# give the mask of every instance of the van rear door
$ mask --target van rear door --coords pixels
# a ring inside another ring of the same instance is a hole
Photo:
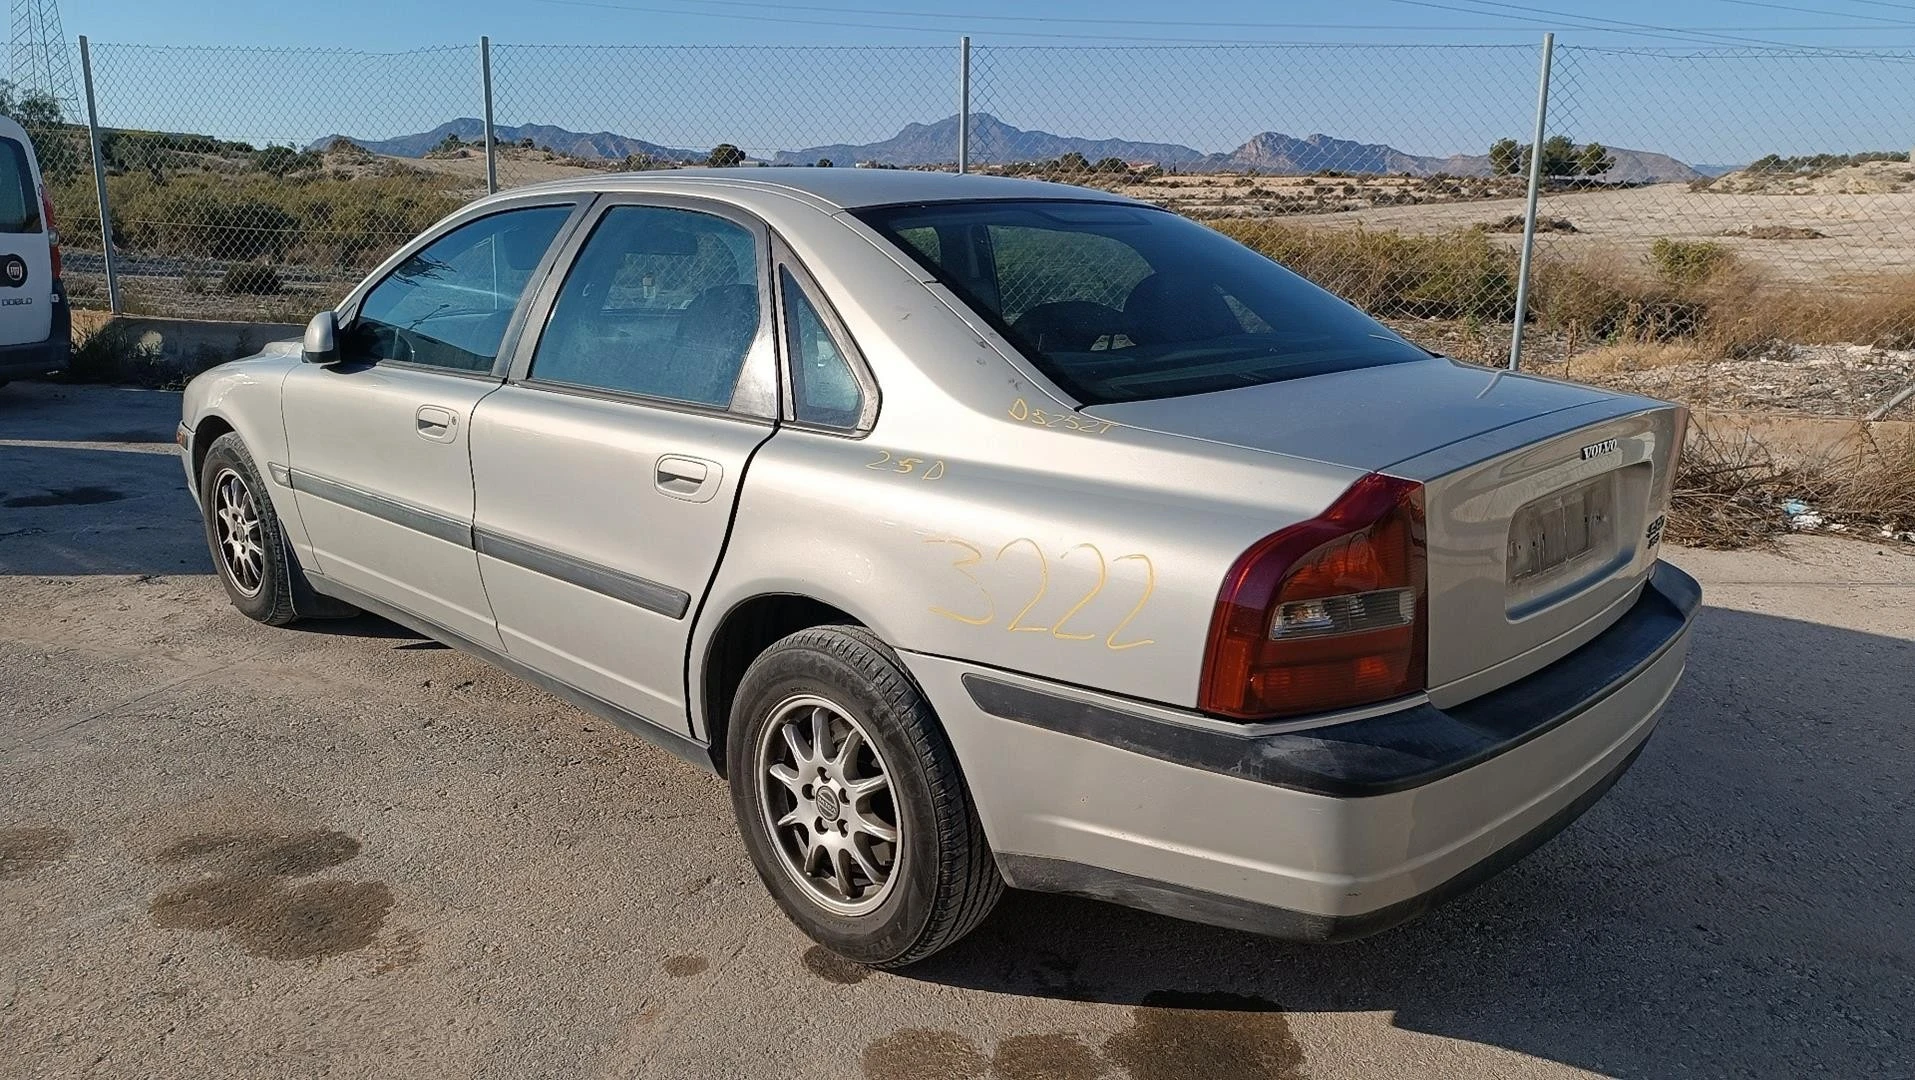
[[[29,141],[0,132],[0,346],[36,343],[47,340],[52,326],[54,286],[47,226],[43,216],[38,170]]]

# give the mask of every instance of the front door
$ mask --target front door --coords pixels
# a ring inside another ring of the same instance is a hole
[[[474,415],[475,533],[482,579],[507,651],[533,667],[672,731],[688,733],[684,660],[693,616],[719,560],[748,458],[771,433],[776,399],[770,304],[765,285],[769,238],[760,224],[703,204],[652,205],[608,198],[562,282],[548,283],[552,311],[538,342],[522,346],[510,383],[480,403]]]
[[[456,225],[412,252],[366,293],[341,333],[341,362],[331,366],[304,365],[290,373],[284,385],[283,405],[289,453],[288,474],[305,528],[302,556],[324,576],[495,649],[501,644],[480,581],[471,535],[473,488],[469,438],[474,407],[503,381],[495,365],[538,267],[575,207],[566,203],[506,209]]]

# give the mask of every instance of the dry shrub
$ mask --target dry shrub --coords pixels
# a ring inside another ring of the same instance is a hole
[[[1705,362],[1703,350],[1689,344],[1628,341],[1599,347],[1577,355],[1569,360],[1566,376],[1573,377],[1638,371]]]
[[[1837,517],[1886,526],[1899,532],[1915,530],[1915,435],[1876,443],[1840,466],[1828,470],[1823,478],[1823,501],[1820,508]]]
[[[1828,235],[1815,229],[1806,227],[1773,225],[1764,225],[1725,229],[1717,235],[1727,237],[1744,237],[1752,239],[1768,240],[1825,239]]]
[[[1789,528],[1780,508],[1780,500],[1800,494],[1797,472],[1774,457],[1768,447],[1745,432],[1718,434],[1704,426],[1692,425],[1680,461],[1672,496],[1665,536],[1672,542],[1695,547],[1733,549],[1768,545]]]
[[[1539,325],[1577,339],[1613,342],[1655,342],[1695,336],[1701,330],[1707,314],[1702,305],[1684,291],[1652,277],[1645,268],[1612,250],[1559,257],[1539,257],[1532,266],[1532,312]]]
[[[1915,530],[1915,437],[1870,444],[1856,452],[1797,460],[1775,454],[1767,444],[1742,430],[1718,433],[1695,423],[1684,448],[1673,491],[1666,536],[1673,542],[1698,547],[1736,549],[1770,544],[1791,529],[1782,504],[1796,498],[1813,508],[1829,524],[1839,524],[1867,537],[1883,527],[1900,533]]]
[[[1888,348],[1915,348],[1915,273],[1880,275],[1815,288],[1777,279],[1717,242],[1660,239],[1647,260],[1614,249],[1568,253],[1538,252],[1532,267],[1531,316],[1533,325],[1571,340],[1613,344],[1680,343],[1696,347],[1703,359],[1736,358],[1763,353],[1778,343],[1849,343]],[[1380,317],[1506,322],[1513,313],[1517,254],[1481,226],[1429,234],[1289,224],[1264,216],[1211,219],[1210,225]]]
[[[1378,316],[1507,320],[1514,311],[1516,253],[1491,242],[1481,229],[1466,228],[1438,234],[1416,234],[1379,230],[1326,228],[1288,225],[1265,219],[1228,219],[1209,222],[1217,229]]]

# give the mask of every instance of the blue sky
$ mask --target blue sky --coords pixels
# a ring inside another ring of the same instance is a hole
[[[1500,134],[1526,136],[1534,97],[1535,42],[1544,28],[1559,30],[1554,131],[1706,162],[1743,161],[1768,152],[1905,148],[1915,141],[1915,0],[1343,0],[1335,5],[1228,0],[1182,5],[1120,0],[971,0],[957,19],[932,0],[340,0],[323,4],[222,2],[218,0],[65,0],[65,31],[93,39],[104,122],[301,143],[336,130],[371,136],[405,133],[477,111],[475,38],[492,36],[500,123],[546,122],[581,130],[604,128],[678,147],[726,140],[761,149],[884,138],[908,121],[931,121],[955,112],[955,36],[968,31],[976,49],[973,107],[1018,125],[1077,135],[1163,140],[1226,151],[1260,130],[1331,134],[1423,153],[1478,152]],[[1771,51],[1773,45],[1908,48],[1904,55]],[[1391,48],[1208,47],[1195,42],[1372,44]],[[383,54],[446,47],[403,56],[322,56],[317,47]],[[291,52],[151,48],[158,45],[271,47]]]

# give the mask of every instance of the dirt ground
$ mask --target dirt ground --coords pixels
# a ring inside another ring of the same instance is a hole
[[[1852,541],[1793,539],[1779,556],[1671,551],[1708,590],[1687,673],[1639,764],[1581,821],[1513,869],[1411,925],[1345,946],[1297,946],[1069,899],[1013,894],[978,934],[950,952],[902,974],[873,973],[824,955],[788,925],[761,888],[735,836],[721,784],[508,676],[372,618],[275,631],[244,620],[217,587],[170,442],[179,398],[165,393],[15,384],[0,391],[0,1077],[864,1077],[870,1080],[1245,1080],[1249,1078],[1915,1075],[1908,1002],[1915,999],[1915,852],[1906,841],[1915,792],[1915,555]]]
[[[1539,199],[1540,216],[1568,219],[1578,232],[1539,234],[1538,250],[1569,255],[1612,253],[1626,264],[1640,264],[1656,238],[1713,239],[1783,281],[1839,286],[1915,269],[1915,192],[1863,194],[1742,194],[1692,191],[1677,182],[1625,189],[1554,193]],[[1284,222],[1320,226],[1396,229],[1413,233],[1438,232],[1492,222],[1525,209],[1521,197],[1412,206],[1389,206],[1345,213],[1288,217]],[[1824,234],[1822,238],[1769,240],[1724,234],[1764,226],[1809,228]],[[1500,243],[1519,244],[1521,234],[1497,234]]]

